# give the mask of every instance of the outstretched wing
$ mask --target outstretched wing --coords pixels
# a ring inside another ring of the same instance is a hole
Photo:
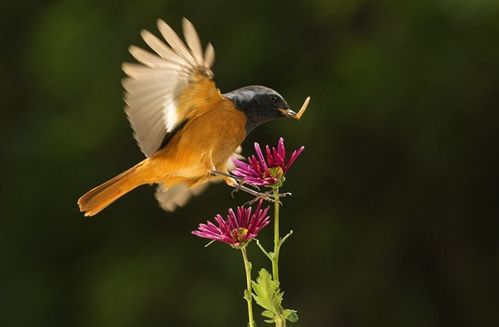
[[[208,108],[207,103],[223,99],[213,80],[213,74],[210,68],[214,61],[214,48],[209,42],[204,53],[197,32],[191,23],[184,17],[183,22],[183,28],[186,45],[173,30],[170,26],[160,19],[157,23],[158,28],[166,43],[146,30],[141,31],[141,35],[145,42],[155,53],[152,53],[135,46],[129,47],[129,52],[140,63],[124,63],[122,69],[128,75],[122,82],[125,92],[124,99],[126,103],[125,111],[134,131],[134,136],[138,143],[142,152],[149,157],[159,150],[165,138],[177,128],[182,122]]]

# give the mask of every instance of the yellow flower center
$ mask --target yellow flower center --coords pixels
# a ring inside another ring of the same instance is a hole
[[[278,178],[278,179],[282,177],[284,174],[284,173],[283,169],[279,166],[275,167],[273,167],[269,168],[269,172],[271,176],[271,177]]]
[[[238,242],[242,242],[246,240],[245,239],[248,233],[248,229],[244,228],[238,228],[231,231],[231,237]]]
[[[279,166],[275,167],[272,167],[268,169],[269,172],[271,177],[275,178],[277,181],[276,185],[273,185],[273,187],[281,187],[285,180],[285,177],[284,170]]]

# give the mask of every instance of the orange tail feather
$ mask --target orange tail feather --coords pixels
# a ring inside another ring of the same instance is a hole
[[[92,189],[82,196],[78,201],[80,211],[85,213],[85,216],[93,216],[100,212],[119,198],[137,187],[148,182],[141,178],[140,179],[139,168],[142,164],[140,162],[139,164],[122,173],[108,181]]]

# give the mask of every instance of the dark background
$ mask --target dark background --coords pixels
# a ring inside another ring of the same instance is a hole
[[[499,1],[493,0],[371,1],[367,0],[229,1],[122,0],[118,2],[69,0],[63,1],[5,0],[0,3],[1,50],[0,55],[1,160],[0,205],[0,326],[246,326],[246,313],[242,293],[244,285],[241,256],[229,247],[218,244],[203,249],[204,241],[189,234],[198,223],[249,199],[241,193],[233,200],[227,187],[218,184],[173,214],[166,214],[157,207],[151,187],[144,187],[129,194],[93,219],[86,219],[77,211],[76,200],[82,193],[143,159],[122,109],[121,63],[132,59],[126,50],[130,44],[144,45],[138,34],[143,27],[156,33],[155,20],[162,17],[178,31],[182,16],[187,16],[197,28],[204,43],[213,41],[217,56],[214,69],[219,87],[225,92],[251,83],[275,87],[295,108],[310,94],[311,106],[301,122],[287,120],[272,122],[252,133],[245,143],[245,154],[250,154],[252,141],[275,144],[282,135],[290,149],[304,144],[307,148],[288,176],[286,190],[295,194],[283,207],[282,230],[296,230],[282,251],[281,271],[286,305],[299,310],[301,319],[297,326],[499,326],[499,207],[498,203]],[[252,246],[250,253],[256,267],[268,264]],[[263,243],[271,245],[271,229],[261,235]]]

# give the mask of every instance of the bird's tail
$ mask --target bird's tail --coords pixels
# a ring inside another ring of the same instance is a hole
[[[102,184],[94,188],[79,198],[78,203],[81,212],[85,212],[85,216],[94,216],[125,194],[139,186],[148,183],[141,175],[139,169],[143,162],[142,162],[122,173]]]

